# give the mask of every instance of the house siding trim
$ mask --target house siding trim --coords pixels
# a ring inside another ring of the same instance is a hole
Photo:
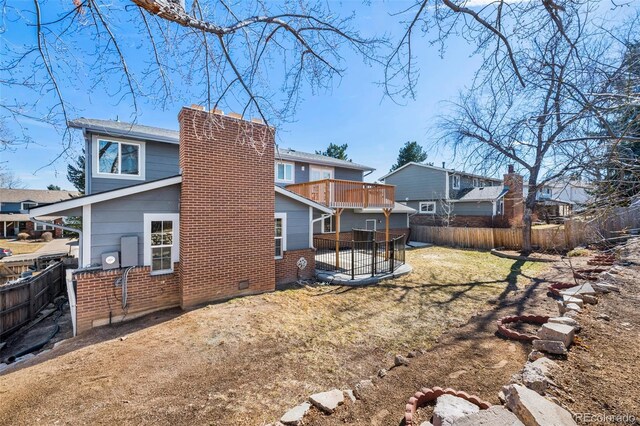
[[[92,167],[90,177],[92,179],[99,179],[104,178],[109,179],[145,181],[146,172],[146,143],[143,141],[134,140],[94,134],[91,140],[91,157]],[[109,141],[133,145],[137,145],[139,149],[138,167],[138,175],[122,174],[100,173],[98,165],[98,141],[101,140]],[[85,179],[89,177],[85,175]]]
[[[82,234],[80,243],[81,245],[80,250],[81,256],[79,260],[79,264],[80,268],[87,266],[91,263],[91,246],[92,248],[91,236],[92,218],[91,220],[92,213],[91,204],[82,206],[82,215],[83,219],[82,224]]]

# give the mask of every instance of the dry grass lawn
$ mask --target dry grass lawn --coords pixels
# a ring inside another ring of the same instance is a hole
[[[337,387],[347,387],[389,365],[394,354],[418,348],[429,348],[445,329],[462,324],[477,311],[489,308],[490,301],[506,297],[549,266],[498,258],[488,253],[432,247],[407,251],[407,261],[415,268],[412,274],[371,287],[308,286],[234,300],[181,314],[161,314],[114,327],[104,327],[69,341],[23,368],[0,377],[0,424],[66,423],[83,424],[149,424],[220,424],[259,425],[275,421],[289,408],[304,400],[311,393]],[[117,338],[127,333],[125,341]]]
[[[34,252],[46,244],[42,242],[31,242],[7,240],[0,240],[0,248],[6,248],[11,249],[14,255],[25,254],[29,254]]]

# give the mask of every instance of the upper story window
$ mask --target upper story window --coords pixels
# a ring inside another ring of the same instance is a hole
[[[144,168],[145,146],[144,142],[137,142],[112,139],[107,139],[98,137],[94,139],[93,148],[93,177],[104,177],[124,179],[144,179]]]
[[[295,175],[295,168],[294,163],[284,162],[275,162],[275,182],[282,182],[293,183]]]
[[[480,185],[478,178],[473,178],[473,187],[479,187]]]
[[[455,189],[460,189],[460,176],[458,175],[453,175],[452,178],[452,188]]]
[[[39,204],[35,202],[22,202],[21,205],[21,210],[27,210],[37,206]]]
[[[312,181],[328,179],[334,179],[334,169],[330,167],[323,167],[311,165],[310,170],[310,175],[309,180]]]

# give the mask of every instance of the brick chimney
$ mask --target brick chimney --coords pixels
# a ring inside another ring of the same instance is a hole
[[[182,172],[180,211],[180,240],[181,304],[183,308],[240,295],[275,290],[274,233],[274,129],[258,122],[244,120],[237,114],[225,116],[221,111],[207,112],[201,106],[183,107],[178,116],[180,128],[180,165]]]
[[[523,176],[515,172],[514,165],[510,164],[508,167],[508,172],[504,176],[503,180],[504,186],[508,188],[508,192],[504,195],[504,218],[511,227],[521,226],[524,212],[523,180]]]

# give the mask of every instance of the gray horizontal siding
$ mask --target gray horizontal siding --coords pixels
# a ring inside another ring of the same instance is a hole
[[[143,265],[144,235],[144,213],[179,213],[180,185],[173,185],[168,187],[162,188],[98,203],[92,205],[91,218],[91,264],[101,264],[101,255],[106,252],[115,251],[120,251],[120,237],[125,236],[138,236],[138,264]]]
[[[385,230],[385,216],[381,213],[355,213],[354,210],[347,210],[345,209],[341,215],[340,220],[340,228],[341,232],[348,232],[354,229],[366,229],[366,219],[373,219],[377,220],[376,227],[377,230]],[[407,213],[392,213],[390,217],[390,229],[397,228],[407,228]],[[314,222],[314,233],[321,233],[321,225],[322,221]],[[322,214],[314,212],[314,219],[319,218]],[[333,219],[335,224],[335,216]]]
[[[455,202],[454,205],[453,214],[456,215],[481,216],[492,216],[493,212],[493,206],[492,202]]]
[[[348,169],[346,168],[336,167],[334,173],[334,178],[337,179],[347,180],[354,181],[359,181],[359,182],[363,181],[363,172],[360,170]]]
[[[445,198],[446,190],[446,172],[414,165],[410,165],[390,176],[385,179],[385,184],[396,185],[395,195],[396,201],[415,200],[427,200]]]
[[[309,206],[278,193],[275,193],[275,213],[287,213],[287,227],[286,231],[287,245],[287,250],[293,250],[309,248]]]
[[[179,145],[146,141],[145,146],[145,181],[149,181],[161,179],[179,174]],[[116,179],[99,177],[92,177],[91,161],[88,161],[88,170],[87,177],[91,179],[90,186],[90,193],[98,193],[141,183],[141,180]],[[92,143],[88,143],[89,160],[93,154],[91,150]]]

